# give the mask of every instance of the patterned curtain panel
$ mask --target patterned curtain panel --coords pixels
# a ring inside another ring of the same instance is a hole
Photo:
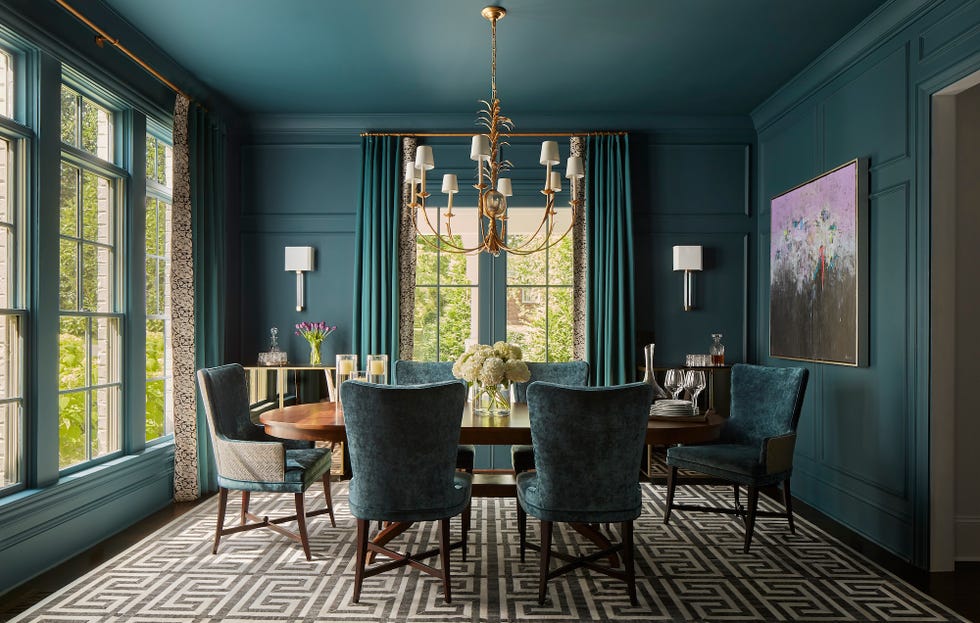
[[[586,240],[587,218],[585,204],[586,184],[578,184],[576,195],[573,199],[579,202],[575,215],[575,221],[572,232],[573,248],[573,335],[572,352],[575,359],[587,360],[586,351],[586,328],[587,306],[588,245]],[[582,137],[575,136],[570,138],[570,156],[578,156],[583,158],[583,162],[587,162],[587,157],[585,141]]]
[[[586,350],[594,385],[614,385],[633,381],[635,365],[632,212],[628,135],[589,136],[587,176],[587,238],[588,252]]]
[[[411,193],[406,185],[401,184],[401,209],[399,244],[399,359],[412,359],[414,351],[414,321],[416,266],[416,233],[412,223],[412,214],[409,205],[411,201]],[[403,137],[401,155],[402,160],[398,170],[403,172],[407,163],[414,161],[418,140],[414,137]]]
[[[173,132],[173,159],[172,251],[171,272],[166,286],[171,300],[173,361],[174,435],[175,441],[174,496],[176,501],[189,501],[199,497],[198,458],[197,393],[195,382],[195,328],[194,271],[189,161],[188,120],[189,100],[178,94],[175,106]]]
[[[227,207],[226,150],[227,134],[222,123],[203,109],[178,96],[174,121],[174,184],[172,269],[170,283],[173,317],[175,428],[175,501],[192,500],[216,488],[213,457],[202,407],[198,403],[194,370],[224,363],[226,315],[226,215]]]
[[[355,262],[355,292],[353,322],[353,348],[363,362],[368,353],[387,353],[392,361],[399,357],[399,237],[402,197],[400,178],[401,151],[398,136],[368,136],[362,138],[362,161],[360,198],[357,211]]]

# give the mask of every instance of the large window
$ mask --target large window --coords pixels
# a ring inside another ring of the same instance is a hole
[[[464,350],[467,343],[478,339],[478,311],[480,298],[479,279],[479,257],[438,251],[438,243],[434,236],[417,236],[416,249],[416,274],[414,332],[414,359],[426,361],[446,361],[456,358]],[[455,243],[472,247],[476,242],[476,234],[474,229],[454,236]],[[476,209],[457,209],[454,221],[469,222],[476,219]],[[439,216],[438,209],[429,209],[429,217],[435,227]]]
[[[61,107],[62,156],[59,230],[60,235],[59,436],[59,465],[64,468],[113,453],[121,449],[121,333],[122,315],[119,311],[121,272],[119,265],[120,202],[123,195],[123,176],[113,164],[115,122],[113,112],[70,87],[63,85]]]
[[[0,47],[0,115],[6,118],[0,125],[0,490],[9,489],[21,484],[23,479],[23,427],[25,390],[24,383],[24,326],[26,315],[24,304],[24,271],[25,265],[23,196],[26,160],[22,155],[27,132],[12,121],[14,114],[14,55]]]
[[[551,248],[526,256],[517,255],[507,256],[506,286],[507,292],[506,330],[508,341],[521,346],[525,360],[531,361],[570,361],[573,357],[573,265],[572,238],[570,234]],[[529,234],[509,235],[508,244],[519,245]]]
[[[170,273],[171,243],[172,168],[173,153],[172,145],[149,132],[146,137],[145,257],[146,310],[146,383],[145,387],[146,409],[146,441],[152,440],[173,433],[171,321],[168,277]]]
[[[572,305],[573,262],[572,239],[570,234],[554,247],[525,256],[502,253],[499,257],[464,255],[435,250],[433,237],[418,236],[416,247],[416,274],[413,357],[418,360],[454,360],[470,341],[492,342],[502,338],[521,346],[527,361],[567,361],[572,359],[573,316]],[[536,232],[543,208],[531,209],[512,207],[508,209],[508,244],[518,245]],[[458,245],[472,247],[477,241],[476,208],[462,209],[454,207],[453,229]],[[562,233],[568,225],[569,210],[559,209],[555,228]],[[440,213],[439,208],[428,208],[430,221],[435,225]]]
[[[23,329],[25,317],[23,306],[22,281],[23,249],[20,224],[22,220],[18,192],[19,179],[16,152],[17,141],[0,130],[0,490],[20,483],[22,478],[22,440],[24,401],[24,358]]]

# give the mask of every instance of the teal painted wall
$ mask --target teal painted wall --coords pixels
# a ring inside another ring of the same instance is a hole
[[[861,369],[808,363],[811,373],[797,447],[794,493],[809,504],[920,567],[928,564],[929,224],[929,94],[980,67],[980,1],[950,0],[938,2],[895,2],[837,44],[754,112],[759,144],[757,267],[758,296],[754,347],[762,364],[795,366],[793,362],[768,357],[769,233],[769,198],[857,156],[870,160],[869,295],[870,366]]]

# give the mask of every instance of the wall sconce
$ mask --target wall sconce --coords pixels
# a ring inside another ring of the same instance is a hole
[[[690,246],[673,246],[673,271],[684,271],[684,310],[689,311],[694,308],[694,292],[693,271],[702,271],[702,246],[698,245]]]
[[[296,311],[302,311],[304,306],[304,289],[303,272],[314,270],[314,247],[285,247],[285,271],[296,273]]]

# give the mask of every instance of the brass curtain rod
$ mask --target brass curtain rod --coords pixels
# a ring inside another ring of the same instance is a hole
[[[141,67],[159,81],[175,92],[194,102],[193,98],[119,42],[118,38],[113,38],[105,31],[72,6],[68,4],[67,0],[55,0],[58,4],[96,33],[96,44],[101,48],[106,42],[115,47],[126,56]]]
[[[591,131],[589,132],[509,132],[507,136],[516,137],[571,137],[594,136],[624,136],[629,133],[625,131]],[[465,133],[460,132],[363,132],[359,135],[363,137],[376,136],[419,137],[468,137],[473,136],[474,132]]]

